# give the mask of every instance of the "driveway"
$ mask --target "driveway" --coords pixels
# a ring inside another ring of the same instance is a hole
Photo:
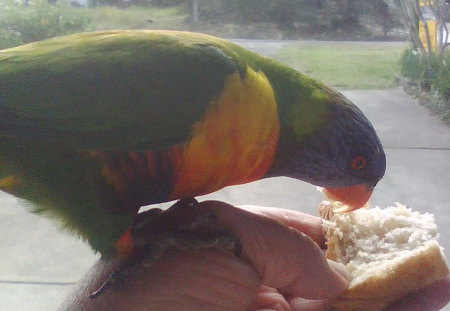
[[[446,254],[450,257],[450,203],[448,199],[450,192],[450,130],[417,103],[399,89],[377,91],[342,91],[346,96],[357,104],[374,124],[386,149],[388,165],[386,175],[375,191],[371,204],[385,206],[397,201],[405,204],[416,210],[434,213],[441,233],[441,243],[446,249]],[[57,228],[56,224],[46,219],[26,212],[26,205],[5,194],[0,193],[0,258],[0,311],[13,310],[39,311],[44,310],[54,310],[67,294],[71,287],[98,258],[85,244]],[[289,178],[272,178],[244,185],[227,188],[204,198],[221,200],[234,204],[249,204],[281,207],[316,214],[316,205],[322,199],[313,186]],[[264,53],[270,55],[277,48],[276,44],[265,48]],[[256,45],[264,44],[256,41]]]

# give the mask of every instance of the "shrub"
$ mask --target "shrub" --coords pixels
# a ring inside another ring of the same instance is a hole
[[[0,0],[0,48],[5,48],[35,41],[68,34],[85,31],[88,29],[89,19],[84,13],[83,9],[71,8],[68,2],[58,1],[58,4],[50,4],[45,0],[36,0],[28,6],[24,6],[20,1],[12,0]]]
[[[4,29],[0,29],[0,49],[16,46],[21,45],[23,42],[20,37],[20,35],[18,32],[6,30]]]
[[[420,60],[420,56],[415,50],[411,49],[406,49],[403,53],[400,60],[400,67],[401,75],[407,78],[418,81],[423,71],[423,65]]]
[[[444,98],[450,103],[450,53],[446,53],[443,60],[439,65],[435,76],[432,82],[432,87],[437,91],[440,96]]]
[[[440,95],[447,100],[450,100],[450,55],[446,55],[443,61],[435,56],[433,56],[426,58],[421,58],[419,54],[412,49],[408,49],[403,54],[400,61],[401,63],[401,75],[415,82],[424,90],[428,91],[435,90]]]

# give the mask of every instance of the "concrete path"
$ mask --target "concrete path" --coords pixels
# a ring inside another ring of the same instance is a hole
[[[428,211],[435,214],[441,233],[441,241],[450,259],[450,129],[441,123],[399,89],[381,91],[344,91],[343,93],[357,104],[374,124],[386,148],[388,164],[387,173],[374,193],[372,204],[384,206],[398,201],[422,212]],[[68,234],[57,229],[56,225],[48,220],[26,212],[26,205],[5,194],[0,194],[0,311],[22,310],[29,311],[54,310],[63,299],[72,286],[97,259],[87,246]],[[315,208],[320,198],[314,187],[289,178],[273,178],[245,185],[231,187],[205,197],[227,201],[233,204],[250,204],[283,207],[315,214]]]

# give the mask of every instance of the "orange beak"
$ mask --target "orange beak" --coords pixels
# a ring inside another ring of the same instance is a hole
[[[336,188],[326,188],[323,190],[325,197],[326,197],[333,201],[338,201],[346,205],[346,207],[337,211],[340,212],[350,212],[354,210],[358,209],[364,206],[368,201],[372,193],[373,189],[363,184],[348,187]]]

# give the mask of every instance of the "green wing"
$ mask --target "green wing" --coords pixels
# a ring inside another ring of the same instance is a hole
[[[123,31],[111,31],[80,34],[57,38],[6,50],[0,51],[0,137],[54,143],[78,149],[155,149],[182,142],[189,136],[192,125],[203,116],[211,99],[219,94],[225,79],[231,73],[243,70],[234,51],[237,47],[212,37],[179,32]]]

